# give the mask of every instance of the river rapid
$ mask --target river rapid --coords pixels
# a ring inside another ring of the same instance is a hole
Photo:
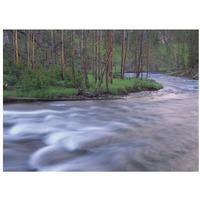
[[[148,91],[133,93],[129,95],[126,99],[117,100],[49,102],[24,103],[4,104],[3,119],[3,170],[6,171],[198,171],[198,93],[199,89],[198,84],[198,80],[176,77],[172,77],[162,74],[150,74],[149,78],[153,79],[162,84],[164,88],[158,91]],[[126,74],[126,76],[132,76],[132,74]]]

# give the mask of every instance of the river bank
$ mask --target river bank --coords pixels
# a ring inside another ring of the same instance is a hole
[[[139,78],[135,78],[130,75],[123,80],[115,78],[112,85],[109,86],[109,90],[107,92],[106,89],[105,82],[103,83],[100,91],[96,93],[96,88],[97,87],[93,86],[88,89],[67,88],[62,82],[58,87],[58,85],[45,90],[41,90],[23,91],[22,88],[14,88],[9,89],[9,87],[4,89],[3,97],[4,97],[3,103],[16,102],[23,102],[46,101],[71,101],[94,100],[113,100],[123,98],[129,94],[133,92],[148,91],[158,90],[163,88],[163,85],[155,81],[155,80],[143,78],[143,79]]]
[[[200,79],[199,78],[199,73],[198,68],[193,68],[195,69],[190,69],[177,71],[171,72],[166,73],[167,75],[181,77],[190,78],[196,80]]]

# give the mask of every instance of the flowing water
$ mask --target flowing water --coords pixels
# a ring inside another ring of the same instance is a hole
[[[130,94],[126,99],[118,100],[85,101],[65,102],[46,102],[5,104],[3,122],[4,126],[3,141],[3,165],[4,171],[198,171],[198,80],[193,80],[177,77],[172,77],[161,74],[149,74],[151,78],[163,84],[165,88],[158,91],[149,91]],[[132,74],[126,74],[128,77]]]

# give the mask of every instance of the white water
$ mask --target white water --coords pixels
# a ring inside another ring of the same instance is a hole
[[[150,78],[154,79],[164,85],[164,89],[157,91],[133,93],[124,100],[96,101],[59,102],[15,104],[8,104],[4,105],[4,171],[30,171],[34,170],[41,171],[198,171],[198,81],[184,78],[172,77],[160,74],[151,74]]]

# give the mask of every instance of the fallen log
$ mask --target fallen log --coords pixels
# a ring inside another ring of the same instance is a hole
[[[107,97],[99,97],[89,98],[82,96],[81,97],[77,97],[61,98],[52,99],[42,98],[35,98],[19,97],[6,97],[8,98],[4,99],[4,103],[11,102],[31,102],[44,101],[48,102],[49,101],[74,101],[91,100],[112,100],[123,99],[123,97],[115,97],[111,96]]]

